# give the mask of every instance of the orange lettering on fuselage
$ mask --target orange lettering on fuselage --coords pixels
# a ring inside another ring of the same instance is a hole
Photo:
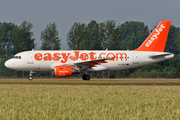
[[[98,53],[93,52],[87,53],[80,53],[80,51],[74,51],[74,54],[68,53],[53,53],[55,54],[47,53],[43,53],[45,54],[40,53],[36,53],[34,56],[35,60],[38,61],[44,60],[45,61],[61,61],[61,63],[66,63],[68,60],[69,59],[73,61],[75,61],[79,60],[79,59],[83,61],[90,60],[96,60],[97,55],[96,57],[94,56]],[[122,61],[124,56],[126,62],[127,60],[127,54],[125,53],[100,53],[98,59],[111,58],[108,60],[112,61],[116,61],[114,60],[118,61],[118,57],[120,57],[121,62]]]
[[[104,54],[105,55],[107,54],[105,53],[101,53],[99,56],[100,60],[102,57],[100,57]]]
[[[67,53],[67,56],[66,53],[61,53],[62,57],[63,55],[64,60],[61,60],[61,63],[66,63],[68,59],[68,58],[71,53]]]
[[[121,62],[123,59],[123,54],[125,57],[126,62],[127,60],[127,54],[125,53],[116,53],[116,62],[118,60],[118,56],[119,54],[121,58]]]
[[[80,56],[81,60],[85,61],[88,60],[88,54],[86,53],[82,53]]]
[[[59,61],[60,59],[60,53],[54,53],[53,56],[53,60],[55,61]]]
[[[89,53],[90,57],[91,60],[95,60],[97,59],[93,56],[97,53],[91,52]]]
[[[108,60],[113,61],[114,61],[115,57],[116,56],[112,53],[108,53],[107,56],[109,59],[109,55],[113,55],[113,57],[112,57]]]
[[[51,61],[52,59],[52,57],[50,53],[45,53],[44,56],[44,61]]]
[[[74,51],[75,55],[76,56],[70,56],[70,59],[74,61],[78,60],[79,56],[79,52],[81,51]]]
[[[36,53],[34,56],[35,60],[40,61],[42,60],[43,55],[40,53]]]

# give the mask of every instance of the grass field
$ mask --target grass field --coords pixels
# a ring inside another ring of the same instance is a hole
[[[37,85],[41,84],[46,85],[180,85],[180,80],[178,79],[92,79],[89,81],[84,81],[81,79],[34,79],[31,81],[27,80],[29,79],[24,79],[20,78],[22,79],[0,79],[0,84],[33,84]]]
[[[180,117],[180,86],[173,86],[141,85],[117,86],[109,85],[66,85],[42,85],[28,84],[24,85],[4,84],[0,84],[0,119],[34,119],[38,120],[51,119],[62,119],[69,120],[67,119],[78,120],[82,119],[86,120],[91,119],[99,120],[118,119],[128,119],[132,120],[143,119],[179,119]]]

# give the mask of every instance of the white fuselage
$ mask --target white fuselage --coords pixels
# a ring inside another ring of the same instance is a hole
[[[33,80],[33,71],[53,71],[53,74],[57,77],[68,77],[74,74],[79,73],[83,73],[82,80],[90,80],[90,76],[88,75],[88,71],[109,71],[122,70],[127,69],[134,68],[150,64],[166,60],[174,57],[174,54],[166,52],[164,52],[166,42],[171,22],[172,21],[161,21],[157,27],[154,30],[140,46],[136,49],[132,51],[108,50],[102,51],[84,50],[82,51],[78,50],[74,51],[70,50],[64,51],[56,50],[58,51],[50,50],[34,51],[30,51],[22,52],[17,54],[11,59],[5,62],[5,66],[11,69],[23,71],[30,71],[29,80]]]
[[[140,51],[118,51],[120,50],[114,51],[116,50],[110,51],[112,50],[104,51],[72,51],[68,50],[70,51],[29,51],[23,52],[16,54],[14,58],[8,60],[5,64],[6,67],[16,70],[25,71],[53,71],[55,66],[65,66],[63,65],[71,66],[75,66],[80,63],[79,67],[82,64],[82,69],[80,70],[93,71],[100,71],[111,70],[109,71],[117,70],[121,70],[138,67],[166,60],[174,57],[174,54],[169,53],[165,52],[150,52],[144,51],[146,52]],[[89,61],[97,60],[99,59],[108,59],[106,63],[102,63],[95,66],[89,67],[84,67],[82,63]],[[153,56],[159,56],[157,57],[151,57]]]

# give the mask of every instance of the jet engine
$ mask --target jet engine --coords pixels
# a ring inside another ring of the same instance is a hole
[[[72,74],[79,73],[78,71],[73,68],[75,67],[69,66],[55,66],[54,71],[54,76],[57,77],[68,77],[72,75]]]

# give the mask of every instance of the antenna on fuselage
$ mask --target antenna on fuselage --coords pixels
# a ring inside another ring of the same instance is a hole
[[[109,48],[106,48],[106,52],[108,49]]]

